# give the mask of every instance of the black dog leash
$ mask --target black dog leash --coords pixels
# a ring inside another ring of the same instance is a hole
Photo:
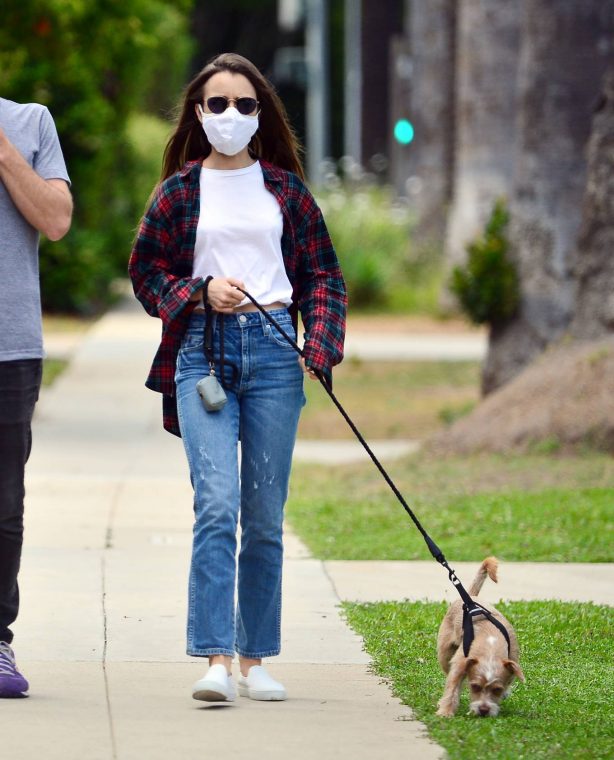
[[[213,277],[207,276],[202,290],[205,313],[204,336],[203,345],[204,353],[212,372],[215,372],[214,367],[213,326],[213,310],[211,305],[208,301],[208,286]],[[228,364],[225,359],[224,344],[224,320],[222,319],[219,324],[220,360],[220,374],[219,381],[224,389],[229,390],[233,387],[237,380],[238,376],[238,368],[233,364]],[[226,366],[230,367],[232,375],[232,379],[229,383],[226,379]]]
[[[439,563],[448,571],[449,578],[459,594],[463,602],[463,650],[466,658],[474,638],[473,618],[480,616],[484,616],[499,630],[506,640],[508,649],[508,657],[510,657],[511,642],[506,628],[487,610],[471,598],[454,571],[449,565],[442,551],[427,533],[395,484],[343,407],[336,397],[331,386],[321,371],[317,369],[312,370],[345,420],[421,534],[432,556]],[[272,316],[246,291],[237,287],[263,315],[270,324],[274,326],[300,356],[304,358],[304,353],[295,341],[286,333]]]

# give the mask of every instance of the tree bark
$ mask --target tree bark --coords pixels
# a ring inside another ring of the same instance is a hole
[[[601,98],[598,104],[589,145],[587,181],[583,205],[582,222],[578,239],[575,274],[578,285],[578,291],[575,315],[571,328],[571,334],[580,339],[592,339],[614,334],[614,65],[605,75]]]
[[[506,383],[550,343],[560,337],[569,327],[574,308],[576,291],[573,273],[574,247],[580,223],[582,197],[586,178],[585,148],[590,134],[592,114],[604,72],[613,59],[614,0],[525,0],[522,28],[522,45],[518,79],[520,113],[516,178],[511,206],[510,242],[512,254],[517,265],[521,284],[521,302],[517,315],[506,324],[492,331],[482,379],[483,391],[487,393]]]
[[[389,143],[389,128],[388,113],[390,93],[390,84],[388,64],[391,39],[403,32],[403,9],[402,0],[362,0],[362,144],[361,149],[363,162],[368,170],[373,171],[372,158],[377,155],[387,156]]]
[[[453,199],[446,235],[446,261],[450,269],[466,260],[466,244],[481,233],[497,199],[511,195],[515,159],[517,94],[516,85],[520,43],[521,0],[495,3],[490,0],[460,0],[458,4],[456,115],[456,137]]]
[[[415,139],[407,149],[410,155],[410,183],[403,188],[409,196],[417,217],[416,240],[443,243],[446,217],[451,195],[453,164],[455,35],[456,17],[456,0],[407,0],[408,34],[412,65],[409,115],[415,129]]]

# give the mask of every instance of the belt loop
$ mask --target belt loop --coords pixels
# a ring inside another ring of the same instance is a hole
[[[269,323],[267,321],[265,317],[262,313],[258,312],[257,311],[258,316],[259,316],[262,328],[262,333],[265,338],[267,334],[267,330],[270,329]]]

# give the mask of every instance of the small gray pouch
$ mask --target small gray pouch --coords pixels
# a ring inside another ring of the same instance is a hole
[[[210,412],[220,411],[227,402],[227,397],[223,388],[214,373],[202,378],[197,384],[196,388],[203,402],[205,409]]]

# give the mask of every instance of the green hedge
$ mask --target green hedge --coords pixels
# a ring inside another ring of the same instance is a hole
[[[38,102],[47,106],[55,119],[71,179],[75,208],[72,230],[63,240],[53,243],[41,241],[41,277],[43,305],[46,310],[88,312],[96,311],[110,299],[112,279],[124,273],[135,225],[158,173],[147,164],[148,178],[145,183],[134,133],[129,133],[131,115],[148,108],[159,110],[168,108],[181,89],[191,50],[186,18],[193,0],[70,0],[47,0],[43,3],[30,0],[3,0],[0,34],[0,91],[3,97],[20,102]]]

